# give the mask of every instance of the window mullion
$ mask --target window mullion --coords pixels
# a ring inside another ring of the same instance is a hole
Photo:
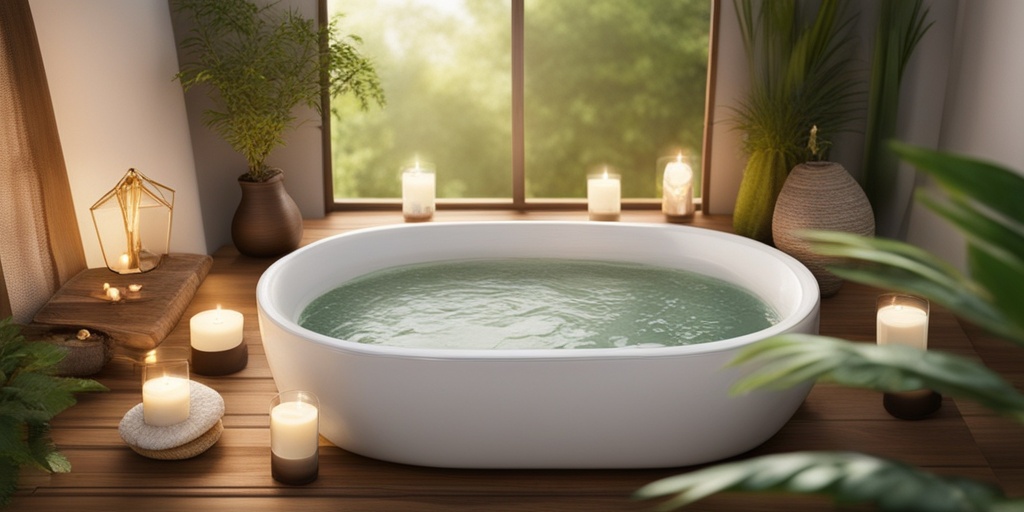
[[[511,42],[512,116],[512,190],[513,208],[521,210],[526,209],[525,186],[525,144],[524,121],[524,22],[525,0],[511,0]]]

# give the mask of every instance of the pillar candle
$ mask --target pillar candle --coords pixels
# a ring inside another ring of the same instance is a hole
[[[219,305],[217,309],[203,311],[193,316],[190,320],[190,340],[193,348],[207,352],[217,352],[231,349],[243,342],[243,315],[239,312],[233,310],[221,309]]]
[[[617,220],[621,210],[621,184],[618,176],[609,174],[606,169],[603,174],[589,177],[587,181],[587,192],[588,210],[591,220]]]
[[[156,426],[169,426],[188,420],[190,407],[190,383],[187,378],[168,376],[162,376],[146,380],[142,388],[144,422],[149,425]]]

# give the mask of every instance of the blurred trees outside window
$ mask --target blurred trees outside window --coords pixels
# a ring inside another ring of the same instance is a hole
[[[438,198],[510,198],[512,194],[512,2],[523,1],[525,198],[585,198],[587,173],[607,166],[622,176],[623,198],[658,198],[657,158],[684,153],[700,177],[711,0],[328,0],[328,14],[343,13],[342,28],[363,38],[362,52],[373,59],[387,96],[387,107],[361,111],[351,98],[334,97],[331,104],[341,115],[330,120],[334,200],[401,197],[400,170],[420,160],[436,167]]]

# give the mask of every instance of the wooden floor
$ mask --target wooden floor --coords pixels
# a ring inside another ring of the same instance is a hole
[[[257,279],[271,261],[246,258],[227,248],[217,251],[211,271],[180,322],[164,342],[165,347],[188,347],[188,317],[218,304],[244,312],[250,359],[247,369],[225,378],[194,377],[220,392],[226,401],[225,431],[216,446],[196,458],[182,461],[157,461],[138,456],[121,442],[116,428],[124,413],[141,400],[139,366],[127,359],[115,359],[96,378],[112,389],[109,393],[80,396],[79,404],[54,419],[53,438],[74,466],[70,474],[51,475],[25,469],[10,510],[140,511],[345,510],[396,511],[490,510],[501,511],[584,510],[592,511],[645,510],[653,504],[631,500],[630,494],[648,481],[683,472],[685,468],[641,470],[536,471],[431,469],[380,462],[346,452],[322,440],[319,480],[297,488],[277,484],[270,476],[268,402],[276,392],[264,355],[257,324],[254,292]],[[1011,496],[1024,496],[1024,428],[973,405],[947,399],[937,416],[920,422],[897,421],[884,413],[877,393],[818,385],[792,420],[774,438],[747,455],[800,450],[854,450],[898,459],[942,473],[977,477],[1002,486]],[[1020,385],[1024,383],[1024,353],[973,328],[964,329],[947,310],[936,309],[931,320],[931,346],[982,359]],[[860,341],[873,340],[875,290],[847,283],[838,295],[822,302],[821,333]],[[816,498],[732,495],[709,498],[694,510],[820,510],[827,502]],[[357,228],[401,222],[400,213],[339,213],[322,220],[307,221],[304,242]],[[585,220],[585,212],[530,213],[441,211],[433,221],[536,219]],[[658,212],[625,212],[622,221],[664,222]],[[694,224],[728,231],[728,217],[698,217]]]

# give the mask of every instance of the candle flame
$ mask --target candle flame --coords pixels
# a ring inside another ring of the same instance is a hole
[[[214,323],[219,324],[223,323],[222,312],[221,314],[222,309],[220,304],[218,304],[216,308],[216,314],[214,319]]]
[[[677,156],[677,162],[682,162],[682,152],[680,151]]]

